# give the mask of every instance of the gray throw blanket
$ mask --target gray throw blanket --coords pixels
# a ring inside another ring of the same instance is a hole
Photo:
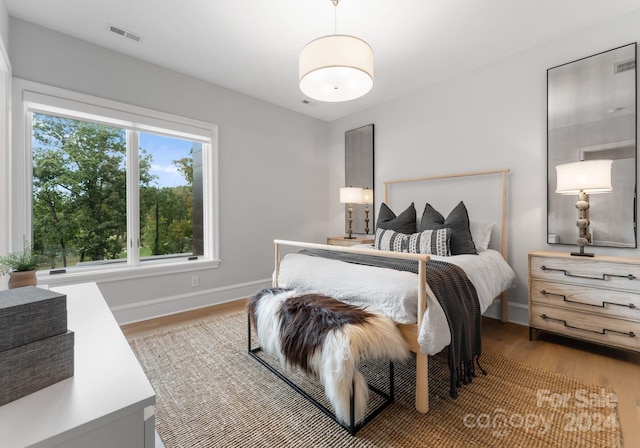
[[[450,394],[453,399],[457,398],[460,385],[470,383],[475,375],[474,361],[478,362],[481,351],[481,314],[476,290],[464,271],[459,267],[453,264],[440,261],[430,260],[426,265],[426,279],[428,284],[442,308],[447,318],[451,334],[451,342],[448,348],[448,361],[450,372]],[[299,253],[353,263],[418,273],[418,261],[408,260],[332,251],[320,249],[303,249]],[[483,374],[487,372],[477,363]]]

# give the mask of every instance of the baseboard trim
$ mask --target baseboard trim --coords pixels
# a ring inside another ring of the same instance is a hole
[[[509,322],[525,326],[528,326],[529,317],[528,316],[528,305],[514,302],[509,302]],[[484,316],[493,318],[500,319],[500,301],[496,300],[483,314]]]
[[[114,306],[110,308],[119,325],[124,325],[202,308],[234,301],[253,295],[257,290],[271,286],[272,279],[263,279],[250,282],[199,291],[191,293],[178,295]]]

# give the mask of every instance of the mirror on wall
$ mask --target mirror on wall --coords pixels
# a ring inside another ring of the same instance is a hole
[[[574,245],[578,235],[576,224],[578,216],[576,207],[577,195],[563,195],[556,193],[556,165],[584,160],[613,159],[611,177],[613,192],[589,195],[589,214],[592,245],[628,248],[637,248],[636,226],[636,43],[621,47],[549,69],[547,73],[548,103],[547,166],[547,213],[547,231],[548,243]]]
[[[373,190],[374,186],[374,125],[371,124],[345,132],[345,186],[365,188]],[[374,204],[353,204],[353,216],[352,230],[354,234],[371,234],[375,226],[374,211]],[[365,220],[367,214],[365,209],[368,209],[368,233]],[[345,231],[347,233],[348,223],[345,218]],[[346,209],[345,205],[345,216],[348,216]]]

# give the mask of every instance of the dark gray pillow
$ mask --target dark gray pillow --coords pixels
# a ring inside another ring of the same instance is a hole
[[[454,208],[446,219],[428,203],[426,204],[420,224],[419,231],[430,230],[435,230],[443,228],[451,228],[450,246],[452,255],[469,254],[478,254],[470,232],[468,213],[464,204],[461,200]]]
[[[413,201],[410,206],[399,215],[397,216],[389,208],[385,203],[382,203],[378,215],[376,226],[376,228],[394,230],[401,233],[408,234],[412,234],[416,232],[416,211]]]

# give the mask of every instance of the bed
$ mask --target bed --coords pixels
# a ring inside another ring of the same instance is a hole
[[[506,291],[515,285],[515,275],[507,262],[507,169],[384,181],[384,206],[392,205],[390,191],[392,187],[422,186],[432,181],[445,182],[462,178],[465,182],[481,177],[498,177],[500,205],[497,209],[498,217],[490,229],[496,228],[499,238],[493,238],[491,230],[484,229],[482,237],[487,245],[476,254],[466,254],[449,256],[384,250],[383,236],[376,235],[376,249],[365,245],[349,247],[281,240],[274,240],[275,254],[274,286],[319,292],[349,303],[353,303],[391,318],[396,324],[410,348],[416,355],[416,409],[423,413],[428,412],[428,356],[436,354],[451,342],[451,330],[442,309],[426,279],[428,274],[427,266],[433,261],[442,260],[462,268],[475,288],[481,314],[497,299],[501,300],[500,317],[503,322],[508,321],[508,297]],[[347,262],[337,259],[344,255],[348,257],[359,257],[406,260],[417,265],[416,273]],[[488,246],[489,237],[498,242],[497,249]],[[468,193],[470,188],[463,186],[463,191]],[[469,213],[469,220],[473,222],[473,215]]]

